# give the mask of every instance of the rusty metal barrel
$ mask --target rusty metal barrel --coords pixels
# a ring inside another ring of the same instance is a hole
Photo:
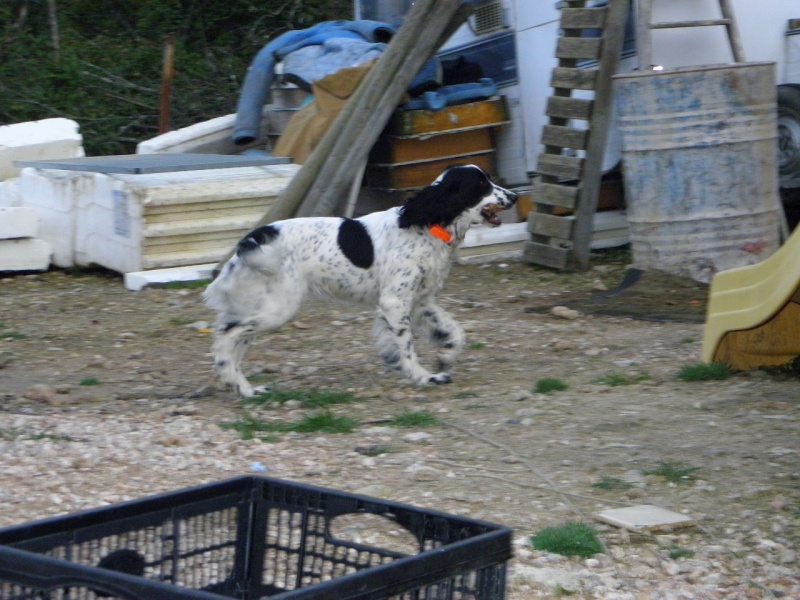
[[[776,251],[780,244],[777,154],[776,94],[774,63],[740,63],[654,71],[645,71],[615,76],[615,94],[622,138],[624,181],[634,267],[645,269],[656,269],[708,283],[716,272],[759,262]]]

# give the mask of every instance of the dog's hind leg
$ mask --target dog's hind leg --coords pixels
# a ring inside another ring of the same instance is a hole
[[[243,321],[233,320],[229,321],[221,320],[216,327],[214,344],[212,350],[214,357],[214,371],[221,382],[234,388],[241,397],[252,397],[256,392],[244,375],[242,368],[244,356],[252,340],[260,333],[277,330],[294,317],[302,302],[303,294],[300,292],[296,294],[284,294],[264,295],[259,305],[258,312]]]
[[[442,371],[448,371],[452,368],[465,345],[465,335],[463,329],[455,319],[443,309],[432,299],[417,306],[413,316],[414,330],[423,333],[437,348],[438,368]]]
[[[410,301],[405,301],[398,296],[391,296],[381,297],[373,330],[377,346],[386,364],[402,373],[417,385],[424,385],[430,383],[441,384],[450,383],[451,379],[449,373],[442,373],[432,374],[421,366],[415,349],[412,329]]]
[[[250,397],[254,395],[254,390],[252,386],[247,380],[242,371],[242,362],[247,349],[255,335],[256,331],[252,324],[241,324],[236,322],[219,325],[215,332],[215,338],[212,350],[214,357],[214,370],[221,383],[233,387],[241,397]]]

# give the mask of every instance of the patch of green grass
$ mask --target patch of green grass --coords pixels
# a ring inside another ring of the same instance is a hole
[[[687,338],[683,338],[680,342],[682,344],[691,344],[695,342],[696,341],[695,339],[690,337],[685,337]]]
[[[470,350],[480,350],[485,348],[487,344],[480,342],[474,342],[469,344],[469,346],[468,346]]]
[[[613,373],[604,376],[596,380],[597,383],[614,387],[631,385],[652,379],[649,373],[642,373],[632,376],[617,373]]]
[[[652,475],[661,477],[672,483],[682,483],[686,484],[691,483],[696,479],[694,473],[700,469],[700,467],[689,467],[684,463],[664,462],[660,462],[656,468],[652,470],[642,470],[643,475]]]
[[[695,553],[688,549],[675,545],[666,548],[669,558],[673,560],[677,560],[681,558],[692,558]]]
[[[312,415],[308,416],[295,423],[291,423],[283,427],[279,427],[276,431],[290,431],[300,433],[307,433],[320,432],[336,434],[339,433],[350,433],[359,427],[360,423],[352,418],[335,415],[327,411],[323,411]]]
[[[633,484],[630,483],[618,478],[603,476],[600,481],[591,486],[595,488],[610,491],[619,491],[631,488]]]
[[[19,340],[26,339],[27,336],[13,331],[3,331],[6,327],[4,322],[0,321],[0,340]]]
[[[598,539],[596,530],[589,526],[578,522],[568,522],[561,526],[545,528],[530,538],[535,549],[542,550],[567,556],[578,556],[587,558],[603,551],[602,545]]]
[[[184,327],[190,324],[198,321],[200,319],[196,319],[185,317],[174,317],[169,320],[170,324],[175,326]]]
[[[436,425],[439,423],[438,419],[433,415],[426,411],[406,411],[393,419],[387,424],[399,427],[424,427]]]
[[[158,287],[168,289],[198,289],[207,287],[211,283],[212,279],[201,279],[203,280],[183,281],[175,281],[158,284],[154,284],[154,287]]]
[[[334,415],[328,411],[321,411],[295,422],[281,422],[265,421],[249,415],[237,421],[221,423],[221,428],[237,431],[244,441],[254,439],[258,433],[265,433],[269,434],[293,432],[302,433],[312,433],[316,432],[329,433],[350,433],[360,426],[359,422],[351,418]],[[257,436],[261,439],[267,439],[262,436]]]
[[[271,388],[271,389],[255,396],[244,401],[245,404],[261,406],[269,404],[278,404],[280,405],[292,400],[300,402],[303,407],[312,408],[324,408],[332,405],[353,403],[363,399],[348,392],[308,390],[286,390]]]
[[[533,391],[536,393],[546,394],[557,391],[563,391],[568,389],[568,385],[559,379],[555,378],[545,378],[538,380]]]
[[[735,374],[734,370],[727,364],[718,362],[716,363],[687,365],[683,367],[677,375],[677,379],[688,382],[719,380],[724,380],[729,378]]]
[[[53,433],[49,431],[35,432],[28,432],[18,428],[0,428],[0,440],[7,441],[15,441],[21,439],[38,441],[39,440],[64,441],[76,441],[76,438],[69,436]]]
[[[92,377],[93,378],[87,378],[81,381],[80,381],[79,385],[82,386],[92,386],[99,385],[100,381],[96,378]]]

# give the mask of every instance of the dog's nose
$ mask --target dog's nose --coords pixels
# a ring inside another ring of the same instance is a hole
[[[507,198],[512,205],[518,200],[518,194],[515,193],[511,191],[507,191]]]

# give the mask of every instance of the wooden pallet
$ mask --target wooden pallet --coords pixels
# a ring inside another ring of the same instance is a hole
[[[539,177],[534,189],[535,210],[527,219],[532,240],[524,245],[523,259],[528,262],[555,268],[585,270],[588,266],[594,214],[597,207],[602,171],[602,161],[612,106],[611,76],[615,73],[622,48],[630,0],[612,0],[602,8],[586,8],[586,0],[568,0],[561,12],[561,33],[555,50],[559,65],[553,70],[551,81],[554,90],[545,110],[549,120],[542,133],[543,153],[539,156],[537,170]],[[593,91],[593,99],[572,97],[576,90]],[[579,61],[597,61],[594,67],[578,68]],[[600,37],[583,37],[588,30],[596,30]],[[586,122],[587,128],[574,127],[575,120]]]

